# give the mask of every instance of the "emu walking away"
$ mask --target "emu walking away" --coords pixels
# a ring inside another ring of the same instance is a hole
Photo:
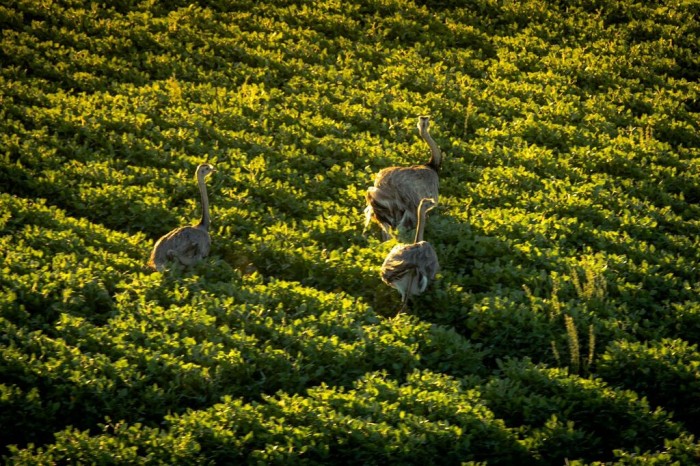
[[[439,270],[439,263],[437,255],[432,245],[428,242],[423,240],[423,235],[428,211],[437,206],[433,199],[421,199],[417,212],[418,221],[415,238],[413,244],[401,244],[394,246],[387,256],[381,268],[381,277],[384,282],[398,290],[402,298],[402,306],[399,312],[405,310],[410,296],[423,293],[430,282],[435,276]]]
[[[429,146],[431,153],[431,157],[427,163],[408,167],[389,167],[381,170],[375,177],[374,186],[369,188],[366,195],[367,206],[365,210],[365,230],[373,220],[378,223],[382,229],[382,237],[385,241],[390,237],[392,229],[403,230],[411,230],[417,223],[416,212],[422,198],[432,198],[436,204],[438,200],[439,178],[438,173],[442,163],[442,154],[436,143],[429,134],[429,116],[420,116],[417,125],[419,133]]]

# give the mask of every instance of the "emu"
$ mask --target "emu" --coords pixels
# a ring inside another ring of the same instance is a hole
[[[426,164],[404,167],[389,167],[381,170],[375,177],[374,186],[369,188],[366,195],[367,206],[365,210],[365,230],[373,220],[381,226],[383,240],[389,239],[392,229],[403,230],[411,230],[417,223],[416,212],[422,198],[432,198],[437,204],[438,198],[439,178],[438,173],[441,167],[442,159],[442,154],[436,143],[429,134],[429,116],[420,116],[417,125],[419,133],[431,149],[431,157]]]
[[[423,240],[423,234],[428,212],[436,206],[434,199],[426,198],[421,200],[417,212],[417,224],[415,238],[413,244],[401,244],[394,246],[385,259],[381,268],[381,278],[386,284],[397,289],[401,295],[402,301],[402,306],[399,312],[405,311],[410,296],[421,294],[439,271],[439,263],[437,255],[432,245],[428,242]]]
[[[183,265],[190,266],[208,255],[211,248],[211,238],[208,230],[210,225],[209,204],[205,180],[208,175],[216,171],[213,166],[208,163],[203,163],[196,168],[196,178],[200,193],[202,213],[200,221],[196,225],[179,227],[162,236],[155,244],[148,262],[149,267],[159,271],[163,271],[169,262],[178,262]]]

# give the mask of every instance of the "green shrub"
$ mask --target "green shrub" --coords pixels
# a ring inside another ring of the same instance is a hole
[[[663,447],[663,439],[677,438],[682,431],[679,425],[672,422],[670,415],[659,408],[652,410],[645,398],[640,398],[635,392],[616,389],[597,379],[584,379],[571,375],[565,370],[537,366],[528,361],[507,360],[500,364],[502,374],[486,382],[480,390],[486,405],[510,427],[522,427],[529,438],[528,443],[552,464],[560,462],[562,457],[610,460],[615,449],[638,448],[643,451],[657,451]]]
[[[691,431],[697,431],[698,409],[694,400],[699,388],[700,376],[697,346],[680,339],[663,339],[658,341],[645,343],[618,341],[610,344],[600,359],[597,372],[603,378],[611,384],[632,390],[647,398],[652,405],[661,406],[674,414],[674,418],[686,424]]]
[[[529,1],[426,2],[405,0],[228,2],[136,1],[103,2],[14,0],[0,6],[0,403],[1,436],[0,457],[11,463],[316,463],[615,464],[695,464],[698,446],[693,394],[697,391],[699,271],[698,84],[698,7],[691,2]],[[381,242],[375,227],[363,232],[364,194],[381,168],[426,163],[430,151],[416,130],[417,115],[431,116],[431,134],[444,154],[438,208],[430,214],[425,237],[437,250],[442,269],[436,280],[398,316],[399,295],[379,279],[380,264],[396,241]],[[196,222],[200,203],[192,171],[202,161],[214,163],[218,172],[208,180],[212,216],[210,257],[191,267],[154,272],[144,266],[156,239],[174,227]]]

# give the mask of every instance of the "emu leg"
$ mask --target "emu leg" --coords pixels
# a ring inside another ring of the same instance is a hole
[[[414,278],[415,280],[415,274],[414,272],[410,272],[410,274],[407,287],[403,297],[402,304],[402,305],[398,313],[400,313],[399,314],[406,311],[408,304],[408,300],[411,294]]]

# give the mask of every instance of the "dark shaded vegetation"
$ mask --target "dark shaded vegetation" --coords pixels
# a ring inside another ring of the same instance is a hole
[[[700,460],[697,392],[700,387],[700,256],[699,7],[692,2],[530,1],[361,1],[103,2],[19,0],[0,5],[0,425],[1,454],[7,463],[310,464],[697,464]],[[440,204],[429,216],[426,232],[443,265],[438,280],[398,318],[399,296],[379,280],[379,266],[394,242],[380,243],[377,229],[363,234],[364,193],[381,167],[427,162],[428,152],[414,128],[420,114],[431,114],[433,135],[445,154]],[[219,170],[210,179],[213,248],[210,258],[191,269],[152,274],[144,265],[155,239],[199,213],[193,167],[207,159]]]

